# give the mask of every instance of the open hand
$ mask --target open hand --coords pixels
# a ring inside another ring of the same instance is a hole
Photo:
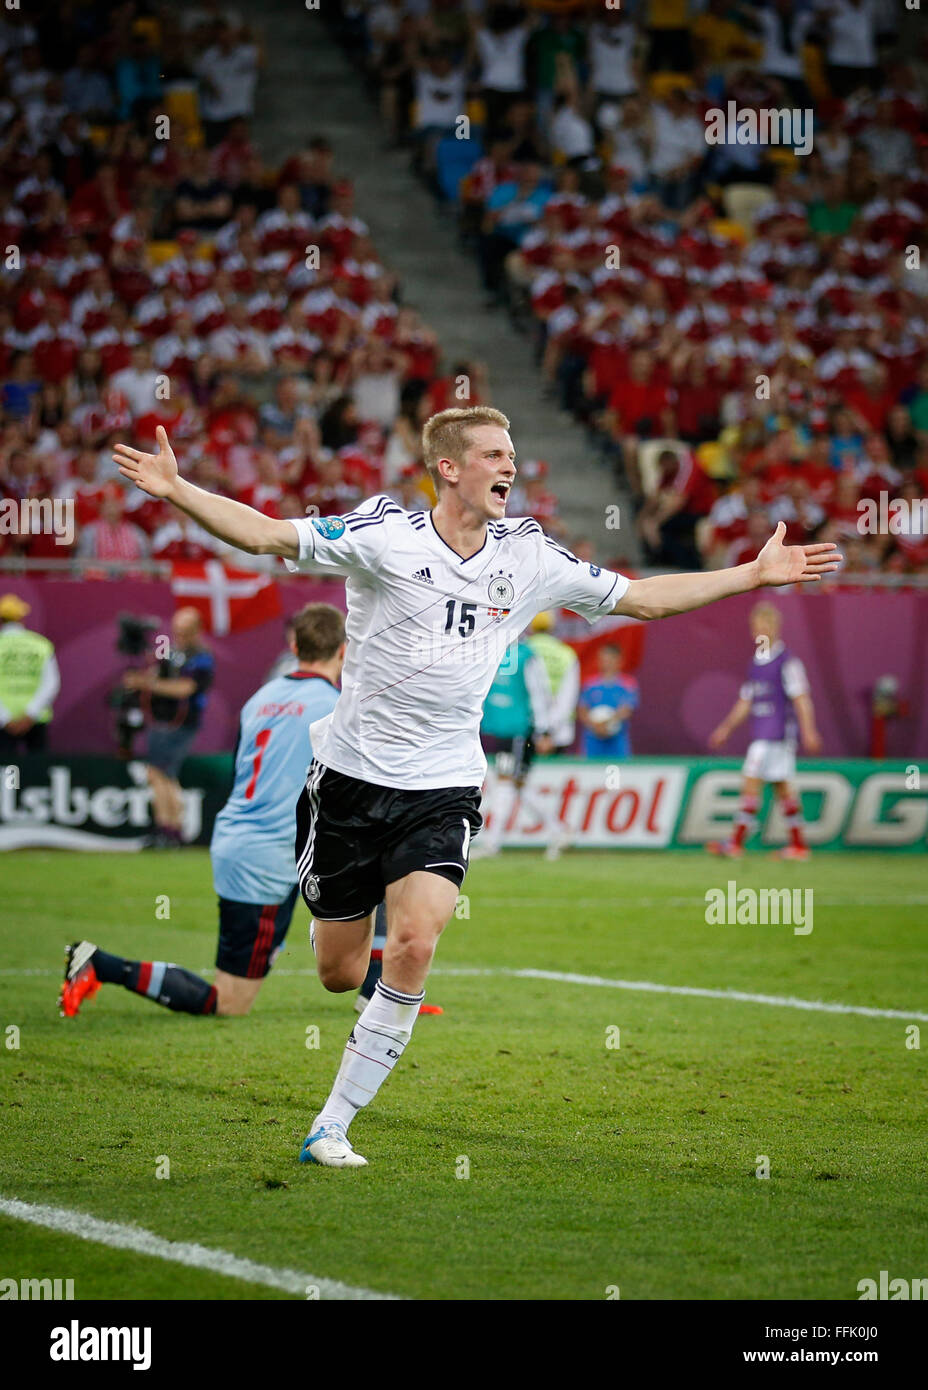
[[[157,455],[144,453],[121,443],[116,444],[113,459],[118,466],[120,473],[149,495],[158,498],[170,497],[178,477],[177,461],[169,443],[165,429],[159,425],[156,430],[156,438],[161,450]]]
[[[787,529],[782,520],[755,560],[759,586],[779,586],[802,582],[817,582],[825,575],[837,569],[844,560],[834,543],[826,542],[795,546],[785,546],[782,541]]]

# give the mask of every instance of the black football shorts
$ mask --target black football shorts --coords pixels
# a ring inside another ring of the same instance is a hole
[[[383,900],[386,885],[418,870],[433,872],[460,886],[466,873],[471,836],[481,829],[480,790],[475,787],[449,787],[412,791],[379,786],[342,774],[314,760],[297,806],[296,860],[300,890],[313,916],[320,920],[356,920],[367,916]]]
[[[495,767],[499,776],[510,778],[520,784],[526,779],[535,757],[535,746],[531,735],[504,738],[481,733],[482,746],[486,755],[495,757]]]

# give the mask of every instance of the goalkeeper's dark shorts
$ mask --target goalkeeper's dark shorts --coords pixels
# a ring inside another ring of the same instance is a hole
[[[502,777],[510,778],[519,783],[524,781],[534,760],[536,750],[531,734],[523,736],[503,738],[481,733],[481,741],[485,754],[494,757],[497,774]]]
[[[346,921],[364,918],[383,900],[387,885],[415,871],[430,871],[460,886],[467,870],[470,840],[482,825],[479,787],[469,786],[435,788],[418,791],[382,787],[343,774],[314,761],[297,805],[296,861],[300,889],[314,919]]]
[[[219,938],[217,948],[216,967],[231,975],[243,978],[262,979],[268,974],[285,940],[297,898],[297,889],[295,885],[286,898],[277,904],[243,903],[219,896]]]

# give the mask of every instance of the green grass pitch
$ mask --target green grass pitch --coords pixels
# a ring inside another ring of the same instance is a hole
[[[912,1047],[911,1021],[514,976],[505,971],[538,970],[928,1013],[925,928],[928,888],[923,857],[820,855],[807,865],[779,865],[759,853],[731,866],[698,854],[568,854],[556,865],[522,852],[475,864],[465,884],[470,915],[446,929],[427,996],[446,1013],[420,1019],[403,1062],[351,1133],[369,1168],[341,1173],[297,1164],[299,1144],[330,1083],[353,1017],[353,996],[326,995],[313,975],[304,908],[298,907],[287,948],[248,1019],[199,1019],[174,1015],[117,987],[104,987],[73,1021],[54,1008],[65,941],[84,935],[121,954],[206,968],[214,961],[215,905],[205,852],[83,855],[27,851],[5,856],[0,867],[0,1196],[65,1207],[310,1275],[409,1298],[602,1299],[617,1285],[621,1298],[855,1299],[861,1278],[924,1276],[927,1268],[926,1046]],[[0,1275],[74,1278],[76,1298],[286,1298],[276,1291],[0,1218]],[[812,886],[815,928],[706,925],[704,893],[732,878],[742,887]],[[169,919],[155,915],[158,895],[169,895]],[[170,1159],[170,1178],[155,1177],[160,1157]],[[761,1155],[769,1161],[770,1178],[756,1176]]]

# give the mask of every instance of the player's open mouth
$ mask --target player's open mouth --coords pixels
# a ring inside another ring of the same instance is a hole
[[[500,481],[491,487],[491,493],[500,499],[504,502],[507,500],[511,487],[511,482],[507,481]]]

